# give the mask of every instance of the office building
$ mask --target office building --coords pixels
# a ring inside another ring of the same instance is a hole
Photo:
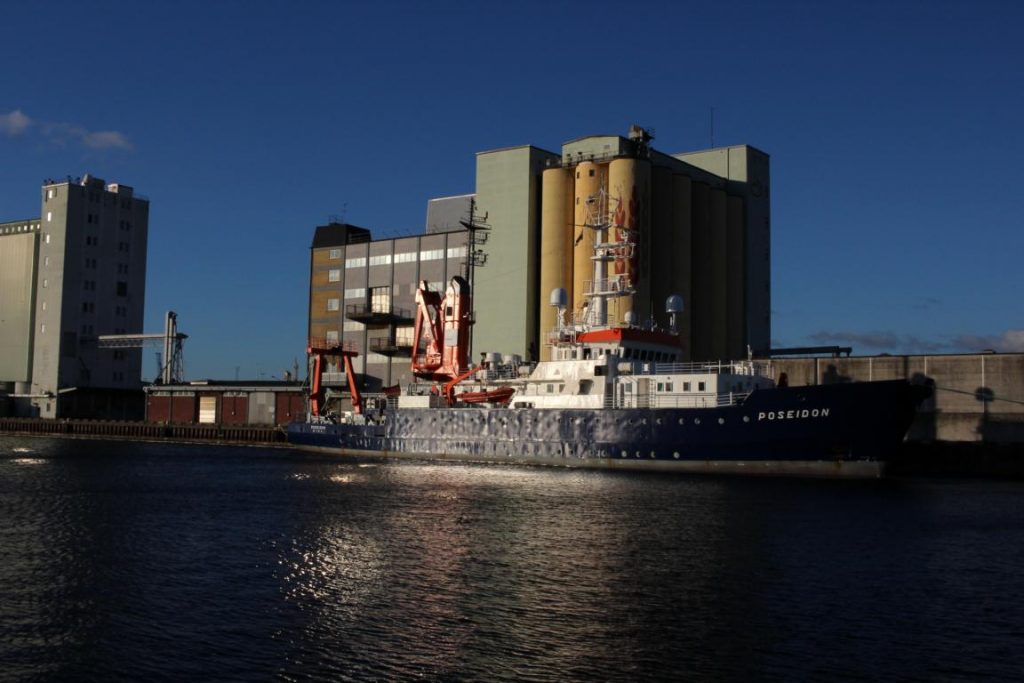
[[[141,417],[141,349],[101,349],[96,342],[100,335],[141,333],[143,324],[149,200],[135,195],[131,187],[88,176],[43,183],[40,218],[0,224],[0,391],[6,393],[17,414],[45,417]]]

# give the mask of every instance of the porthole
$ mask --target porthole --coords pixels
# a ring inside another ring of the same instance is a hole
[[[750,419],[749,416],[745,416],[744,415],[743,420],[745,423],[749,423]]]
[[[685,422],[684,418],[679,418],[678,420],[678,424],[682,425],[686,423]]]
[[[718,417],[718,423],[721,425],[725,424],[725,419],[720,417],[719,419]]]
[[[679,459],[680,455],[679,452],[673,452],[673,456],[675,459]]]
[[[695,418],[694,420],[694,424],[698,425],[702,423],[701,422],[700,418]]]

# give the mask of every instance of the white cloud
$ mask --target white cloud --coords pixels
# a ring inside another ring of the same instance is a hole
[[[1000,350],[1007,352],[1024,352],[1024,329],[1020,330],[1008,330],[1001,335],[1000,346]]]
[[[900,334],[893,331],[853,332],[844,332],[822,331],[809,335],[809,339],[818,344],[840,344],[852,346],[854,350],[865,349],[895,353],[927,354],[942,353],[973,353],[987,349],[1005,353],[1024,353],[1024,329],[1004,331],[1000,334],[986,335],[967,335],[949,336],[943,335],[940,339],[928,340],[912,335]]]
[[[998,335],[966,335],[956,338],[955,343],[960,346],[973,350],[988,349],[1006,353],[1013,352],[1024,352],[1024,330],[1008,330]]]
[[[107,149],[116,148],[130,150],[134,147],[123,134],[115,131],[99,131],[97,132],[84,132],[81,138],[84,145],[93,149]]]
[[[0,114],[0,133],[12,137],[24,134],[31,126],[39,131],[39,135],[50,143],[56,145],[78,144],[93,150],[107,150],[112,149],[131,150],[135,147],[124,134],[117,131],[91,131],[77,124],[62,122],[35,122],[20,110],[15,110],[7,114]]]
[[[32,124],[31,119],[19,110],[15,110],[7,114],[0,115],[0,132],[12,137],[23,134]]]

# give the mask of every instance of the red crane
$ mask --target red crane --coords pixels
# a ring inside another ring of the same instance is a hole
[[[444,298],[437,292],[431,291],[427,282],[422,280],[416,293],[415,300],[417,305],[413,341],[412,372],[418,378],[439,382],[450,382],[471,370],[469,360],[470,328],[473,323],[472,317],[470,287],[467,280],[455,275],[449,282]]]
[[[310,392],[310,411],[313,416],[321,416],[325,403],[325,390],[323,385],[322,376],[327,357],[342,357],[352,402],[353,411],[357,414],[362,414],[362,398],[355,380],[352,358],[357,357],[359,353],[354,349],[334,340],[310,339],[307,348],[307,353],[313,360],[313,367],[310,374],[311,383]]]

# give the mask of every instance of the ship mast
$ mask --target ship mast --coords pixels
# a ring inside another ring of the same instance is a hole
[[[588,300],[588,310],[583,323],[591,327],[604,327],[608,325],[607,299],[631,295],[635,292],[635,285],[625,269],[608,268],[610,264],[617,263],[627,264],[632,257],[636,246],[634,232],[616,218],[623,213],[609,209],[609,200],[606,190],[602,190],[586,199],[587,209],[584,227],[595,230],[594,253],[591,258],[594,263],[593,281],[589,283],[585,295]]]
[[[459,220],[460,224],[468,231],[467,253],[463,265],[465,279],[469,286],[469,291],[475,293],[475,280],[474,276],[475,268],[485,266],[487,261],[487,253],[480,247],[487,243],[491,227],[487,221],[488,213],[484,214],[482,218],[476,215],[475,206],[475,198],[470,198],[468,218]],[[472,328],[469,329],[468,349],[472,349]],[[470,310],[470,318],[475,321],[475,313]]]

